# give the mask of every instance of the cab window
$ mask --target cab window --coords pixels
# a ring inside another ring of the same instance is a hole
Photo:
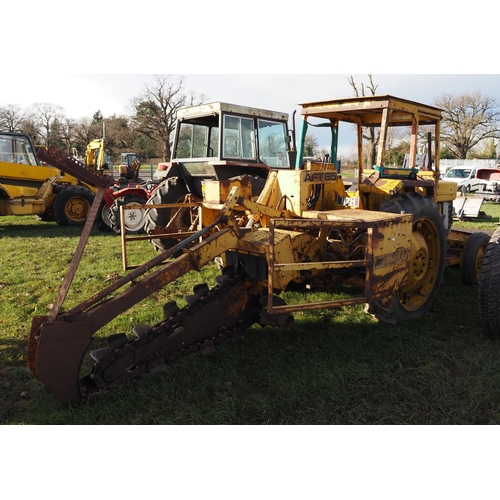
[[[218,127],[212,124],[182,122],[180,126],[175,154],[175,158],[187,159],[194,158],[202,158],[217,157],[219,153],[218,148],[219,131]]]
[[[228,158],[248,159],[249,160],[256,159],[254,120],[246,118],[228,115],[224,115],[223,134],[223,157]]]
[[[261,161],[271,167],[289,167],[288,160],[286,138],[286,131],[284,123],[270,121],[268,120],[258,119],[258,126],[259,148],[259,157]]]
[[[37,165],[35,155],[30,142],[26,137],[5,136],[0,138],[0,162],[16,163],[20,164]]]

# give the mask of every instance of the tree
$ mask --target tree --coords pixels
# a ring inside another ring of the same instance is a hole
[[[469,154],[478,144],[487,139],[500,138],[500,126],[499,122],[500,112],[496,98],[483,95],[479,90],[473,93],[463,93],[459,95],[443,94],[437,97],[435,105],[441,109],[443,118],[441,129],[441,141],[447,149],[459,159],[466,159]]]
[[[317,140],[313,135],[309,134],[307,134],[305,138],[304,147],[304,156],[307,157],[313,157],[317,155],[317,149],[318,147]]]
[[[102,124],[103,120],[103,116],[100,110],[97,110],[93,115],[91,125],[100,124]]]
[[[48,103],[36,103],[33,107],[33,118],[38,130],[39,135],[43,144],[47,146],[53,145],[57,147],[60,147],[64,145],[64,141],[62,139],[62,122],[64,119],[64,109],[60,106]]]
[[[15,105],[8,105],[4,107],[0,107],[0,129],[9,132],[20,132],[22,129],[22,123],[25,118],[25,115],[20,107]]]
[[[134,152],[140,155],[142,151],[133,151],[135,138],[134,130],[131,128],[129,118],[122,116],[111,115],[113,116],[104,119],[105,126],[106,142],[108,147],[113,153],[122,152]],[[102,135],[102,125],[95,124],[94,127],[100,127]]]
[[[161,146],[161,155],[165,161],[169,161],[171,156],[171,141],[175,123],[176,113],[179,108],[202,103],[205,97],[202,95],[197,97],[194,93],[184,93],[183,78],[179,77],[177,81],[172,82],[170,75],[155,75],[153,85],[146,84],[141,95],[132,100],[134,128],[137,133],[144,135]]]
[[[498,155],[497,154],[497,146],[494,138],[488,138],[490,139],[485,139],[482,143],[469,154],[469,158],[474,159],[474,158],[481,159],[496,159]]]
[[[376,147],[378,142],[379,132],[375,130],[375,127],[363,127],[363,139],[367,140],[366,147],[366,161],[365,166],[371,168],[376,163]],[[365,96],[365,88],[365,84],[361,82],[361,89],[359,90],[352,75],[347,79],[353,89],[356,97]],[[374,84],[371,74],[368,74],[369,82],[366,86],[366,90],[370,91],[370,95],[375,96],[378,86]]]

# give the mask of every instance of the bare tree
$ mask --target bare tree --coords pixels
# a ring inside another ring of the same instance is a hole
[[[32,112],[35,124],[37,125],[39,135],[43,144],[47,146],[51,145],[60,146],[62,142],[61,135],[61,124],[64,119],[64,110],[61,106],[48,103],[37,103],[33,105],[33,110]]]
[[[153,84],[145,85],[143,93],[131,101],[134,114],[133,118],[136,132],[142,134],[161,145],[163,159],[169,162],[171,155],[171,137],[174,129],[176,112],[180,108],[204,102],[204,95],[198,96],[191,92],[186,94],[184,90],[184,78],[180,77],[173,82],[170,75],[155,75]]]
[[[22,123],[25,118],[25,114],[19,106],[15,105],[8,105],[4,107],[0,107],[0,129],[9,132],[20,132],[22,129]]]
[[[458,159],[466,159],[476,145],[485,140],[500,137],[500,112],[496,98],[483,95],[479,90],[473,93],[463,93],[459,95],[443,94],[437,97],[435,105],[443,110],[443,120],[441,128],[441,141]]]
[[[75,143],[77,138],[77,122],[73,119],[64,117],[60,123],[60,130],[61,138],[64,144],[67,151],[70,152],[72,147]]]
[[[376,146],[378,142],[379,131],[376,131],[374,127],[363,127],[363,137],[366,141],[366,167],[370,168],[375,165],[376,157]],[[375,96],[378,86],[373,81],[372,75],[368,73],[369,84],[365,86],[365,84],[361,82],[361,88],[359,89],[354,80],[353,75],[349,76],[348,81],[350,85],[353,89],[356,97],[365,96],[365,89],[371,93],[369,95]]]

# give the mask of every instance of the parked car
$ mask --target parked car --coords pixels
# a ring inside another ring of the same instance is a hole
[[[476,195],[482,197],[485,201],[489,201],[500,202],[500,168],[479,168],[476,175],[480,181],[480,185]]]
[[[466,167],[453,167],[444,175],[444,179],[452,181],[457,182],[457,189],[465,193],[476,191],[480,188],[481,180],[477,178],[477,168],[473,167],[472,168]]]

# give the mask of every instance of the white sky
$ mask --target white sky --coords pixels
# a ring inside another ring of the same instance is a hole
[[[348,74],[189,74],[183,74],[185,90],[206,95],[206,101],[222,101],[285,112],[291,114],[297,109],[296,126],[298,127],[300,112],[298,104],[310,101],[353,96],[353,92],[348,82]],[[66,116],[77,119],[91,116],[99,109],[104,116],[127,114],[131,99],[142,93],[145,83],[153,83],[154,74],[95,74],[91,75],[59,74],[57,78],[41,79],[34,82],[29,79],[9,79],[1,83],[0,106],[14,104],[26,108],[38,102],[57,104],[64,108]],[[464,92],[480,91],[500,101],[500,75],[490,74],[372,74],[379,94],[389,94],[433,105],[437,96],[443,93],[458,94]],[[352,127],[341,124],[339,143],[340,155],[349,156],[354,150],[354,136]],[[316,129],[310,129],[317,139],[319,148],[327,147],[329,139],[326,133]],[[355,74],[354,78],[357,84],[368,83],[368,74]],[[171,77],[173,82],[181,75],[173,73]]]
[[[301,103],[317,100],[348,97],[354,95],[348,81],[349,74],[174,74],[170,75],[173,82],[180,76],[184,77],[185,90],[207,95],[207,101],[223,101],[255,107],[259,107],[291,113]],[[14,104],[26,107],[38,102],[52,103],[62,106],[68,116],[76,119],[92,116],[99,108],[104,116],[126,114],[131,99],[141,94],[145,84],[153,82],[154,74],[60,74],[54,79],[44,79],[34,82],[28,79],[9,79],[1,83],[0,105]],[[500,75],[490,74],[398,74],[387,75],[374,73],[373,78],[380,94],[390,94],[432,105],[438,95],[444,93],[454,94],[479,90],[500,100]],[[358,85],[369,82],[367,74],[354,74],[354,78]]]

